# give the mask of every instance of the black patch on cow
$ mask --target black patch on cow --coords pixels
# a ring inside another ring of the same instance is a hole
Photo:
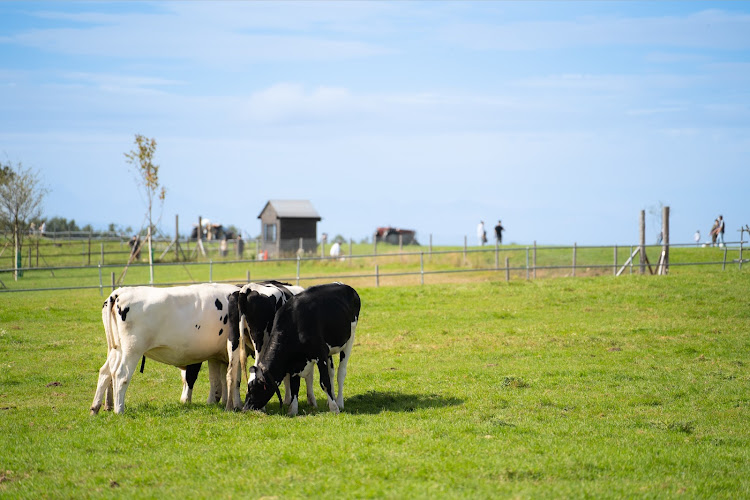
[[[219,334],[219,336],[221,336],[223,332],[223,329],[220,329]]]
[[[223,308],[223,306],[220,300],[218,299],[216,299],[215,304],[216,307],[220,312]]]
[[[228,317],[230,315],[225,315],[223,320],[223,324],[227,325]]]
[[[186,381],[190,389],[193,389],[194,384],[196,380],[202,365],[202,363],[198,363],[194,364],[186,366]]]
[[[119,305],[117,308],[118,313],[121,317],[122,321],[126,321],[126,317],[128,312],[129,312],[129,306],[127,306],[123,309],[120,309]]]

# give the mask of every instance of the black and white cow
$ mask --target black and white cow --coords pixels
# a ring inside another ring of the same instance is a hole
[[[95,415],[101,407],[106,394],[111,386],[114,402],[108,399],[105,409],[109,409],[113,403],[115,413],[122,413],[124,409],[125,392],[138,363],[144,355],[151,359],[178,367],[184,371],[189,366],[208,360],[211,385],[209,402],[219,394],[227,405],[234,405],[230,398],[234,395],[227,391],[225,371],[228,362],[227,338],[233,335],[238,326],[237,306],[236,302],[239,286],[225,284],[200,284],[172,288],[126,287],[115,290],[103,305],[102,316],[108,347],[107,360],[100,369],[96,392],[90,411]]]
[[[257,355],[261,350],[270,333],[277,310],[295,295],[301,292],[304,288],[272,280],[258,283],[251,283],[244,286],[237,293],[237,299],[239,319],[239,327],[227,340],[228,363],[227,376],[227,385],[232,393],[232,407],[227,406],[228,410],[241,408],[239,389],[240,376],[243,371],[247,375],[246,361],[248,354],[245,347],[251,348],[251,355],[257,360]],[[312,374],[307,378],[308,394],[308,400],[314,407],[315,403],[312,386]],[[287,394],[289,393],[289,380],[285,379]]]
[[[357,292],[350,286],[338,283],[309,287],[284,305],[277,312],[269,338],[257,357],[255,366],[251,370],[244,410],[258,410],[263,408],[275,393],[280,397],[278,384],[287,375],[305,376],[312,372],[314,363],[318,366],[321,386],[327,397],[330,411],[337,413],[344,407],[343,388],[347,365],[354,341],[361,303]],[[292,399],[289,414],[294,415],[297,411],[297,396],[300,378],[292,377],[291,384]],[[338,395],[334,394],[332,382],[334,370],[332,357],[335,353],[340,355],[337,377]]]

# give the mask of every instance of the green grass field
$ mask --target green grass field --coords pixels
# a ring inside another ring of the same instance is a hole
[[[297,418],[286,418],[274,401],[265,413],[230,413],[203,403],[208,391],[207,371],[200,373],[192,406],[179,404],[181,385],[178,369],[147,361],[145,374],[136,373],[127,394],[125,415],[87,414],[106,347],[100,316],[99,290],[0,294],[0,496],[9,498],[164,497],[304,498],[308,497],[461,498],[517,497],[522,498],[750,498],[750,273],[687,267],[669,276],[585,277],[506,282],[498,277],[484,282],[359,288],[363,307],[346,383],[345,411],[330,415],[319,387],[320,412],[313,411],[302,401]]]

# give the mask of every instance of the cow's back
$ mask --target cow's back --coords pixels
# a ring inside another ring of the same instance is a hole
[[[121,341],[130,343],[126,348],[141,350],[150,358],[180,367],[213,358],[226,359],[225,345],[230,329],[235,326],[229,321],[230,295],[238,289],[235,285],[213,284],[200,284],[170,288],[130,287],[119,289],[112,312],[115,316]]]

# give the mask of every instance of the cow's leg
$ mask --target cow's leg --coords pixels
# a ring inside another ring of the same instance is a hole
[[[106,393],[106,400],[104,406],[105,411],[112,411],[114,407],[114,391],[113,386],[110,375],[110,382],[107,388]]]
[[[291,401],[289,407],[288,416],[292,417],[296,415],[298,411],[298,394],[299,390],[300,380],[299,376],[295,375],[296,376],[286,376],[289,378],[289,382],[291,395]]]
[[[183,384],[183,390],[181,400],[182,403],[191,403],[194,384],[201,369],[202,363],[187,365],[186,369],[181,369],[181,372]]]
[[[228,411],[233,410],[237,410],[241,407],[239,385],[241,381],[240,368],[240,351],[238,348],[238,344],[234,344],[231,339],[227,341],[228,364],[225,378],[225,382],[228,392],[227,398],[222,400],[226,405],[225,409]]]
[[[207,404],[214,404],[220,401],[222,397],[222,387],[221,362],[214,360],[208,360],[209,380],[210,387],[207,400]]]
[[[338,391],[337,398],[337,403],[340,409],[344,409],[344,398],[343,394],[344,382],[346,376],[348,363],[354,341],[353,335],[340,353],[340,359],[337,374]]]
[[[136,355],[132,353],[123,354],[118,360],[119,364],[113,375],[114,389],[114,409],[115,413],[119,414],[123,413],[125,406],[124,402],[126,390],[133,375],[142,356],[142,353]]]
[[[228,367],[226,363],[220,362],[218,364],[219,374],[219,378],[221,386],[220,391],[220,401],[222,405],[227,405],[232,402],[228,387],[227,382]],[[234,389],[238,395],[239,391],[239,379],[235,384]],[[239,396],[236,397],[239,399]]]
[[[114,350],[110,350],[107,359],[100,369],[95,396],[90,409],[90,415],[96,415],[101,408],[103,400],[107,397],[108,401],[104,408],[108,410],[107,405],[111,410],[112,405],[109,399],[111,397],[112,385],[112,374],[110,366],[110,359],[114,360],[116,354]]]
[[[331,379],[329,374],[328,361],[328,356],[322,356],[318,362],[318,368],[320,379],[320,385],[327,396],[329,409],[332,413],[339,413],[339,409],[334,397]]]
[[[307,395],[307,399],[308,405],[313,408],[317,408],[317,404],[316,399],[314,393],[314,381],[313,383],[314,370],[310,369],[307,374],[303,375],[305,379],[306,383]]]
[[[290,380],[291,376],[288,374],[284,377],[284,381],[283,379],[285,389],[283,403],[285,405],[290,405],[292,401],[292,395],[290,385]]]

